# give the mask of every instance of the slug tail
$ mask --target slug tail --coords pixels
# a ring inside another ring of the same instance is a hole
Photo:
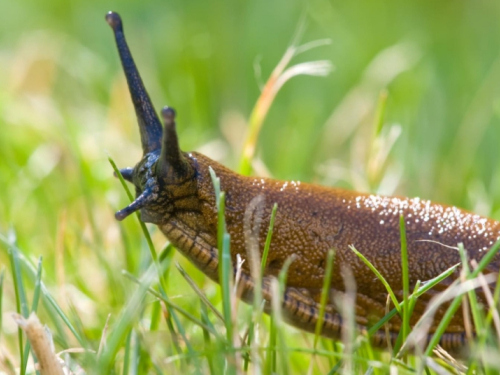
[[[145,88],[128,46],[124,35],[121,17],[116,12],[109,12],[105,17],[107,22],[113,30],[120,58],[126,78],[138,121],[140,132],[142,147],[144,155],[150,152],[160,149],[162,136],[162,127],[148,94]]]

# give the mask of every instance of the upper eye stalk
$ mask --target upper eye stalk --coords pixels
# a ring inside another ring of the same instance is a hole
[[[150,185],[160,177],[185,175],[188,166],[187,161],[179,147],[178,137],[176,132],[175,111],[169,107],[163,107],[162,114],[164,122],[164,130],[159,119],[141,78],[131,54],[124,35],[123,24],[120,16],[114,12],[110,12],[104,17],[113,30],[121,62],[127,81],[138,122],[144,158],[148,158],[148,154],[160,151],[160,156],[156,167],[147,163],[150,175],[146,185]],[[144,189],[134,202],[125,208],[117,212],[115,216],[118,220],[122,220],[134,212],[145,207],[156,199],[156,195],[152,186],[140,187],[138,181],[134,181],[134,169],[127,168],[120,171],[125,180],[135,183],[140,189]]]

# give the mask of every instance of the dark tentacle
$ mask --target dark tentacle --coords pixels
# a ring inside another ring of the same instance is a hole
[[[131,54],[124,35],[122,22],[120,17],[117,13],[109,12],[106,16],[106,20],[113,30],[122,65],[126,76],[131,96],[139,124],[142,147],[144,154],[160,149],[162,136],[162,127],[151,101],[140,76]]]
[[[115,213],[115,218],[120,221],[121,221],[136,211],[144,207],[154,199],[154,194],[152,190],[147,189],[129,205],[123,209]]]
[[[189,165],[180,148],[176,130],[175,115],[176,115],[175,110],[169,107],[164,107],[162,110],[162,115],[164,122],[164,132],[161,153],[157,170],[159,175],[159,176],[165,176],[173,174],[177,176],[182,176],[191,171],[191,167]]]

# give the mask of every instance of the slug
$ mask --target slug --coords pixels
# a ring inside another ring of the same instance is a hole
[[[220,189],[226,193],[225,219],[230,239],[230,248],[233,265],[238,254],[247,259],[247,235],[244,223],[247,209],[259,196],[261,224],[257,234],[258,248],[262,254],[274,203],[278,206],[263,282],[263,297],[268,303],[271,298],[269,279],[278,274],[287,258],[294,254],[296,260],[290,264],[282,305],[285,318],[290,324],[313,333],[319,314],[319,300],[325,273],[326,255],[330,249],[336,250],[330,294],[345,292],[343,269],[349,268],[356,285],[355,320],[359,330],[365,330],[385,315],[387,292],[384,286],[349,247],[353,246],[377,268],[401,300],[402,293],[401,241],[399,227],[400,214],[405,218],[410,289],[419,281],[430,280],[461,261],[456,245],[461,242],[468,251],[469,258],[479,261],[500,236],[500,223],[458,208],[420,199],[381,196],[297,182],[242,176],[197,152],[183,152],[179,147],[174,110],[166,106],[162,111],[163,127],[148,96],[125,39],[121,17],[111,11],[105,18],[113,31],[138,121],[143,157],[135,167],[120,170],[123,178],[135,185],[136,199],[130,205],[116,213],[116,219],[122,220],[139,209],[141,221],[155,224],[174,246],[212,280],[218,281],[217,214],[215,194],[209,171],[210,167],[220,179]],[[466,345],[463,314],[456,314],[439,342],[443,348],[452,350]],[[343,321],[337,305],[329,298],[321,332],[326,337],[337,338],[341,336]],[[417,300],[410,322],[412,327],[424,311],[431,297],[449,285],[460,274],[458,270]],[[385,346],[388,338],[394,342],[401,326],[401,319],[397,315],[388,322],[389,334],[378,332],[371,338],[376,345]],[[254,284],[247,260],[242,266],[240,291],[243,300],[251,301]],[[429,331],[431,337],[445,311],[443,306],[437,312]],[[500,257],[497,253],[485,272],[498,272]]]

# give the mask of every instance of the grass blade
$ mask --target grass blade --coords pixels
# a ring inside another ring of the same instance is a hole
[[[125,307],[121,315],[110,331],[106,346],[98,360],[98,370],[104,373],[110,373],[114,367],[115,357],[123,343],[126,339],[142,308],[142,303],[147,293],[149,286],[154,280],[154,272],[147,272],[144,277],[137,290],[132,294]]]
[[[220,190],[220,178],[216,176],[215,172],[210,166],[209,170],[214,188],[218,218],[217,237],[219,256],[219,261],[218,274],[222,299],[224,323],[226,328],[227,348],[228,352],[232,353],[228,363],[228,372],[233,374],[236,370],[234,366],[236,362],[234,355],[233,338],[233,328],[232,301],[231,294],[233,279],[233,269],[231,264],[230,241],[230,236],[227,232],[225,218],[225,192]]]
[[[179,271],[184,278],[195,292],[203,303],[214,313],[217,318],[221,320],[221,322],[224,322],[224,318],[217,308],[214,306],[206,296],[204,292],[200,289],[194,281],[186,272],[181,266],[180,264],[176,263],[176,266]]]
[[[258,137],[265,119],[272,104],[278,92],[288,80],[298,75],[325,76],[331,71],[333,65],[328,61],[316,61],[300,63],[287,68],[292,59],[299,54],[311,48],[325,44],[312,42],[302,46],[298,46],[294,44],[288,47],[283,56],[272,72],[253,108],[248,123],[247,135],[244,142],[242,155],[240,161],[239,172],[244,175],[249,175],[252,170],[251,162],[254,156]]]
[[[165,299],[168,299],[166,283],[154,245],[152,241],[151,236],[144,222],[140,221],[140,212],[136,212],[135,214],[147,242],[151,257],[157,271],[157,275],[161,292]],[[124,179],[112,158],[108,156],[108,159],[116,175],[119,179],[130,201],[134,200],[133,196]],[[169,304],[167,307],[169,314],[168,320],[171,317],[176,327],[186,343],[190,351],[191,347],[188,340],[175,312],[170,310]],[[171,324],[167,322],[167,323],[173,337],[175,334],[171,329]],[[175,338],[173,338],[174,342]]]
[[[31,313],[36,313],[37,311],[40,295],[41,284],[42,270],[42,256],[39,259],[35,284],[34,296],[32,302]],[[24,362],[22,365],[25,372],[27,365],[28,359],[31,346],[28,340],[25,345],[23,354]]]
[[[5,272],[5,268],[1,268],[3,269],[0,272],[0,327],[2,327],[2,323],[3,323],[2,319],[3,315],[3,291]],[[0,328],[0,340],[2,331]]]
[[[131,347],[132,329],[128,334],[126,340],[124,352],[122,375],[127,375],[129,374],[129,370],[130,356]]]
[[[454,315],[459,307],[461,302],[461,296],[457,296],[452,302],[449,306],[445,314],[441,320],[424,353],[425,356],[430,356],[434,348],[439,342],[439,340]],[[481,272],[485,269],[488,264],[492,261],[500,247],[500,240],[497,241],[483,257],[480,261],[477,267],[468,275],[467,280],[474,279]]]
[[[389,284],[383,276],[369,260],[354,247],[355,246],[350,245],[349,247],[370,269],[383,284],[385,287],[393,303],[400,314],[401,314],[401,308],[397,299],[397,298]]]
[[[27,319],[29,315],[28,304],[23,283],[20,264],[19,263],[19,255],[16,246],[10,246],[8,252],[11,265],[11,270],[13,279],[16,302],[16,309],[18,314]],[[21,328],[19,325],[18,329],[19,351],[21,367],[20,374],[23,375],[26,373],[26,368],[27,358],[25,360],[23,340],[23,333]],[[10,243],[14,244],[14,238]]]
[[[403,323],[402,338],[402,342],[404,342],[408,336],[410,328],[409,325],[409,321],[410,317],[409,312],[409,274],[408,259],[407,246],[406,231],[404,218],[401,214],[400,219],[400,229],[401,251],[402,273],[403,295]]]
[[[262,281],[264,276],[273,233],[275,220],[277,212],[278,204],[274,203],[271,213],[270,221],[261,260],[260,278],[254,282],[254,301],[252,319],[250,322],[248,330],[247,346],[251,347],[253,356],[255,362],[257,359],[257,348],[253,345],[255,325],[260,321],[262,314]],[[244,370],[247,371],[249,362],[249,356],[245,356],[244,361]]]
[[[218,333],[213,329],[203,323],[191,314],[179,306],[167,299],[160,293],[149,286],[147,286],[146,291],[165,303],[168,306],[177,311],[195,324],[206,330],[212,334],[217,337]],[[127,271],[122,269],[122,274],[127,278],[137,284],[143,287],[144,282],[138,279]]]
[[[320,307],[318,319],[316,323],[314,341],[313,348],[316,349],[320,335],[323,324],[326,307],[326,304],[328,299],[331,286],[332,273],[333,269],[334,256],[335,254],[333,250],[329,250],[327,257],[325,273],[321,294],[320,301]]]
[[[422,284],[422,285],[419,289],[415,295],[417,298],[451,275],[456,269],[461,264],[456,264],[436,277]],[[383,327],[384,323],[385,324],[397,314],[398,310],[394,308],[378,322],[371,327],[368,331],[368,337],[370,337]],[[399,308],[403,308],[403,302],[399,303]]]
[[[60,323],[53,316],[58,315],[75,337],[83,348],[87,347],[86,343],[58,304],[52,296],[42,281],[41,280],[40,285],[43,298],[42,299],[46,307],[52,313],[50,315],[54,323],[57,327]],[[4,236],[0,235],[0,241],[4,243],[9,250],[10,247],[15,248],[26,276],[32,281],[36,280],[37,271],[26,257],[22,253],[20,249],[16,246],[10,245],[10,243]],[[64,330],[59,329],[58,331],[63,339],[65,336]]]
[[[277,203],[274,203],[271,214],[270,222],[268,232],[267,234],[264,248],[261,263],[261,277],[264,275],[267,262],[268,255],[272,238],[275,220],[278,206]]]

